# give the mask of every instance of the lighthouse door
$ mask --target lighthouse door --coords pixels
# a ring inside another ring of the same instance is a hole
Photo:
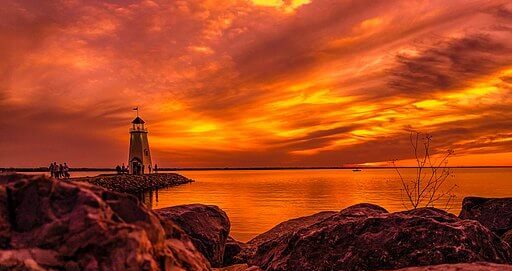
[[[143,173],[142,168],[142,164],[140,160],[136,158],[133,158],[131,162],[132,174],[137,175],[141,175]]]

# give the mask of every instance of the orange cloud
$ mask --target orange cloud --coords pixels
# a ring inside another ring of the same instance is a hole
[[[0,166],[24,166],[45,165],[51,160],[65,160],[76,166],[110,166],[125,161],[128,141],[127,128],[132,117],[131,106],[138,106],[148,125],[153,155],[160,166],[338,166],[344,164],[378,164],[393,159],[409,159],[411,154],[407,140],[410,130],[433,133],[436,150],[456,149],[458,164],[472,164],[475,159],[486,165],[504,164],[507,158],[512,158],[511,124],[512,54],[512,6],[506,1],[368,1],[302,0],[286,1],[167,1],[20,1],[8,0],[0,12],[0,100],[1,126],[8,132],[0,136]]]

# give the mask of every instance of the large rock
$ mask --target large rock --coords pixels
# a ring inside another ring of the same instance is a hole
[[[144,206],[133,196],[108,191],[99,187],[81,183],[72,183],[54,180],[42,176],[0,175],[0,270],[114,270],[209,270],[209,265],[205,258],[195,249],[192,243],[184,234],[178,238],[170,238],[179,234],[166,231],[155,214]]]
[[[459,217],[463,219],[469,219],[476,220],[500,236],[512,228],[512,198],[492,198],[470,197],[465,197],[462,204],[462,209]]]
[[[307,216],[289,220],[281,223],[276,226],[268,231],[257,236],[248,242],[249,245],[258,245],[269,241],[274,240],[284,235],[293,233],[298,230],[302,228],[310,226],[318,222],[337,214],[337,212],[331,211],[326,211]]]
[[[394,269],[415,266],[482,261],[500,263],[512,263],[512,258],[509,246],[489,230],[476,221],[460,219],[441,210],[430,208],[394,213],[388,213],[383,209],[374,205],[363,204],[350,207],[336,214],[294,231],[287,231],[257,245],[255,252],[249,259],[248,264],[260,266],[264,270],[367,270]],[[258,236],[255,240],[262,239]]]
[[[230,253],[226,261],[229,263],[245,263],[254,256],[258,247],[272,246],[275,240],[289,236],[301,229],[309,226],[337,214],[335,211],[324,211],[312,215],[289,220],[281,223],[268,231],[257,236],[251,240],[246,244],[240,244],[241,250],[236,253]]]
[[[512,265],[507,265],[490,263],[482,262],[472,263],[448,264],[429,266],[417,267],[412,267],[400,269],[394,271],[512,271]]]
[[[286,239],[301,229],[306,228],[323,220],[338,214],[338,212],[332,211],[324,211],[311,215],[297,218],[282,222],[268,231],[257,236],[248,242],[248,243],[241,246],[242,250],[237,254],[231,255],[233,263],[246,263],[249,259],[253,258],[258,248],[258,247],[273,246],[276,240],[282,238]],[[380,206],[369,204],[358,204],[344,210],[344,212],[350,212],[354,215],[364,213],[365,215],[369,212],[388,212]]]
[[[155,210],[162,221],[169,220],[177,224],[180,228],[184,230],[191,239],[195,246],[210,262],[212,266],[217,267],[222,265],[224,252],[226,243],[230,229],[230,222],[225,212],[216,206],[197,204],[176,206]]]

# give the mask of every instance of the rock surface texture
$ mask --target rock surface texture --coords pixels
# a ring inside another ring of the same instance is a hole
[[[236,240],[229,236],[226,242],[223,259],[223,266],[228,266],[247,262],[247,260],[240,258],[240,254],[245,247],[246,249],[248,245],[242,242]]]
[[[510,230],[506,232],[501,238],[506,242],[512,247],[512,230]]]
[[[262,269],[256,266],[249,266],[246,264],[236,264],[234,265],[228,266],[220,268],[215,268],[212,270],[217,271],[263,271]]]
[[[512,263],[512,258],[509,246],[489,230],[476,221],[461,219],[438,209],[428,208],[402,212],[390,213],[378,206],[367,204],[361,204],[347,208],[336,214],[319,220],[315,223],[297,223],[297,228],[283,230],[269,239],[259,236],[247,244],[253,244],[253,255],[249,253],[248,264],[260,266],[264,270],[369,270],[394,269],[415,266],[483,261],[498,263]]]
[[[210,262],[212,266],[217,267],[222,266],[225,247],[230,229],[230,222],[225,212],[216,206],[197,204],[176,206],[155,210],[163,221],[171,221],[179,226],[192,240],[195,246]]]
[[[417,267],[413,267],[396,270],[394,271],[512,271],[512,266],[510,265],[495,264],[491,263],[480,262],[476,263],[472,263],[452,264],[448,264],[431,266]]]
[[[326,211],[308,216],[292,219],[279,224],[270,230],[257,236],[244,245],[241,245],[241,250],[237,253],[233,253],[226,259],[230,262],[235,263],[245,263],[254,257],[256,252],[259,247],[264,247],[268,244],[270,246],[274,245],[274,241],[287,238],[299,230],[310,226],[318,222],[337,214],[335,211]]]
[[[463,219],[470,219],[479,221],[483,225],[491,230],[500,236],[512,229],[512,198],[491,198],[471,197],[467,197],[463,200],[461,212],[459,217]]]
[[[8,175],[0,175],[0,270],[178,270],[210,270],[208,262],[194,247],[192,243],[179,227],[168,223],[164,228],[155,214],[143,205],[133,196],[109,191],[99,187],[83,183],[72,183],[55,180],[40,176]]]
[[[71,180],[76,181],[85,182],[99,186],[115,192],[122,192],[136,194],[146,191],[184,184],[192,182],[194,181],[181,175],[173,173],[158,173],[156,174],[134,175],[123,174],[119,175],[101,175],[93,177],[86,177],[74,178]]]

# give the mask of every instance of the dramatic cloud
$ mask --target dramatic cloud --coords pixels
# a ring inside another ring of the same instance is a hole
[[[477,80],[483,77],[499,72],[512,62],[512,46],[509,45],[512,35],[511,31],[502,31],[505,33],[481,33],[450,40],[445,42],[441,42],[431,45],[432,47],[415,56],[397,55],[397,61],[401,64],[391,73],[395,76],[391,81],[391,86],[403,91],[409,91],[414,95],[417,91],[426,92],[431,92],[471,86],[472,81]]]
[[[150,142],[156,162],[161,166],[336,166],[344,164],[381,164],[392,159],[407,159],[411,157],[407,139],[411,130],[433,133],[436,151],[453,149],[457,152],[453,164],[507,164],[507,158],[512,158],[512,5],[507,1],[471,0],[360,1],[318,0],[225,0],[171,1],[167,0],[93,1],[77,0],[67,1],[5,0],[0,11],[0,102],[0,166],[44,166],[52,160],[67,161],[74,166],[112,166],[127,160],[129,122],[133,117],[132,106],[139,106],[150,131]]]

